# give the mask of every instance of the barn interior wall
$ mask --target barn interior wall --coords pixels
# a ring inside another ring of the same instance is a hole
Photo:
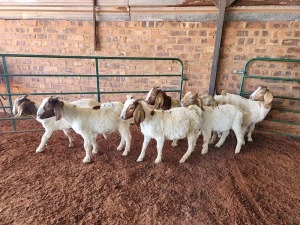
[[[216,29],[216,21],[189,22],[145,21],[109,21],[97,22],[98,44],[98,51],[94,51],[93,40],[93,25],[91,21],[72,20],[0,20],[0,53],[71,55],[131,56],[140,57],[178,57],[183,61],[185,66],[184,75],[188,80],[184,82],[184,91],[195,91],[206,95],[208,91]],[[255,57],[277,57],[300,58],[299,46],[300,42],[300,21],[254,21],[250,22],[240,21],[225,22],[219,64],[217,86],[217,92],[225,89],[232,93],[237,93],[241,75],[237,72],[243,69],[244,63],[249,59]],[[14,90],[31,92],[33,90],[37,92],[44,90],[46,84],[53,83],[58,85],[47,87],[52,89],[65,88],[59,86],[58,79],[49,79],[45,85],[35,78],[18,78],[19,82],[12,83]],[[25,73],[33,70],[38,73],[56,72],[51,65],[42,65],[37,61],[19,61],[8,64],[10,73]],[[271,75],[278,76],[300,77],[299,67],[272,69],[269,64],[255,71],[262,74],[266,72],[266,68]],[[299,96],[300,91],[298,83],[280,84],[272,82],[267,84],[275,94],[286,92],[292,97]],[[77,62],[71,65],[61,64],[59,70],[67,72],[89,73],[93,70],[86,65]],[[255,80],[246,84],[246,90],[253,91],[260,81]],[[152,84],[144,80],[144,87],[146,91]],[[111,73],[121,68],[108,67]],[[121,81],[123,86],[131,81],[125,79]],[[285,103],[294,106],[298,104],[294,102]],[[6,88],[1,84],[1,93]],[[84,88],[89,89],[89,81]],[[118,90],[118,85],[114,85],[114,90]]]

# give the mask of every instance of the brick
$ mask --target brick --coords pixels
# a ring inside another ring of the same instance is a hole
[[[216,26],[216,22],[212,21],[205,21],[203,22],[202,23],[202,28],[215,28]]]
[[[199,34],[199,32],[197,31],[189,31],[188,34],[188,36],[198,36]]]
[[[245,41],[245,38],[239,38],[238,41],[238,45],[244,45]]]
[[[282,45],[293,46],[297,46],[300,41],[299,39],[285,39],[282,41]]]
[[[178,38],[177,40],[177,44],[190,44],[192,41],[192,39],[190,38]]]
[[[237,31],[237,34],[235,35],[240,36],[248,36],[248,31]]]
[[[290,47],[287,49],[287,53],[298,54],[296,55],[300,54],[300,48],[298,47]]]
[[[272,28],[278,29],[287,28],[289,27],[289,22],[270,22],[269,24],[269,28],[273,29]]]
[[[246,28],[252,29],[253,28],[258,29],[262,29],[266,28],[266,23],[264,22],[247,22],[246,24]]]
[[[267,31],[262,31],[262,36],[265,37],[269,35],[269,32]]]

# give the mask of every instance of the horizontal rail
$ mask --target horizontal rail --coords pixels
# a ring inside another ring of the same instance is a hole
[[[292,121],[288,121],[276,119],[270,118],[265,118],[265,120],[272,121],[272,122],[276,122],[286,124],[298,126],[300,126],[300,123],[297,123]]]
[[[248,78],[263,79],[270,80],[274,80],[287,81],[291,82],[292,81],[296,82],[300,82],[300,79],[294,78],[290,78],[274,77],[259,76],[253,75],[247,75],[247,74],[243,77]]]
[[[24,93],[6,94],[1,94],[4,96],[15,96],[32,95],[64,95],[85,94],[116,94],[133,93],[148,93],[148,91],[112,91],[114,92],[107,91],[102,91],[98,92],[94,91],[96,92],[50,92],[28,93]],[[179,92],[182,90],[176,89],[172,90],[164,90],[164,92]]]
[[[278,134],[290,137],[296,138],[300,138],[300,135],[297,135],[283,132],[271,130],[262,128],[256,128],[259,130],[266,132],[275,133],[273,134]]]
[[[272,111],[288,112],[295,113],[300,113],[300,110],[296,110],[281,108],[276,108],[272,107]]]
[[[181,74],[160,74],[162,75],[156,74],[146,74],[128,75],[120,75],[116,74],[106,75],[93,75],[87,74],[89,75],[65,74],[6,74],[6,76],[13,77],[96,77],[102,78],[111,77],[168,77],[181,76]]]

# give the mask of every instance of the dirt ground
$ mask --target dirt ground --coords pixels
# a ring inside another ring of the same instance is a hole
[[[153,164],[156,157],[156,142],[151,140],[144,162],[136,163],[142,145],[143,137],[139,129],[134,124],[131,128],[133,138],[131,152],[127,157],[123,157],[116,149],[120,139],[118,134],[113,134],[106,140],[99,136],[98,141],[100,148],[99,153],[93,157],[93,163],[86,165],[82,163],[84,155],[82,138],[76,134],[76,147],[68,148],[68,141],[61,131],[56,132],[49,141],[44,152],[39,154],[34,153],[43,133],[39,132],[4,134],[0,135],[0,224],[113,224],[166,225],[183,224],[212,225],[253,224],[300,224],[300,140],[272,134],[264,134],[254,131],[253,137],[254,141],[243,146],[240,154],[234,155],[235,138],[232,134],[220,149],[210,146],[208,155],[200,155],[202,140],[198,140],[196,148],[191,157],[183,164],[178,163],[187,148],[187,140],[181,140],[178,147],[172,149],[170,141],[166,141],[163,152],[163,161],[160,165]],[[27,120],[18,122],[18,128],[40,127],[35,120]],[[11,123],[0,121],[1,132]]]

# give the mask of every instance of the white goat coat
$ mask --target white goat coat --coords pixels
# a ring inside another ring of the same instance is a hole
[[[182,107],[179,107],[164,111],[160,110],[155,110],[154,115],[150,115],[150,110],[145,102],[141,102],[145,111],[145,120],[140,124],[142,133],[152,138],[163,137],[168,140],[174,140],[179,139],[186,138],[191,131],[192,133],[194,129],[199,130],[200,125],[201,121],[201,114],[195,110]]]
[[[213,97],[222,104],[230,104],[238,106],[249,118],[250,123],[257,123],[262,121],[266,116],[270,110],[272,108],[266,108],[258,101],[254,101],[243,97],[238,95],[228,93],[224,96],[225,95],[217,95]]]
[[[201,119],[201,109],[197,106],[192,106],[188,108],[183,107],[173,108],[173,109],[164,111],[160,110],[155,110],[153,115],[151,115],[151,110],[144,101],[140,102],[145,113],[145,118],[140,124],[141,130],[144,135],[144,139],[142,148],[141,152],[137,161],[142,162],[145,155],[146,149],[151,139],[154,138],[157,143],[157,155],[155,163],[160,163],[162,159],[162,151],[165,139],[171,140],[175,140],[184,138],[188,138],[188,148],[186,152],[182,158],[181,157],[180,163],[184,163],[194,149],[197,139],[197,135],[200,127]],[[133,104],[134,99],[130,99],[125,102],[124,108],[121,114],[121,118],[125,118],[126,111],[130,104]]]
[[[216,147],[220,147],[224,142],[229,133],[230,130],[233,129],[235,133],[237,140],[237,144],[235,149],[235,153],[239,153],[242,145],[244,144],[244,131],[242,126],[243,120],[243,114],[238,107],[233,105],[228,104],[226,105],[221,105],[214,108],[212,107],[204,106],[203,117],[203,122],[200,127],[201,132],[202,130],[204,143],[203,144],[202,154],[206,154],[208,151],[208,143],[210,139],[212,131],[218,132],[222,132],[222,137],[216,145]]]
[[[98,151],[94,134],[108,134],[115,131],[119,131],[121,135],[121,141],[116,150],[121,150],[126,143],[126,146],[122,156],[126,156],[130,150],[131,140],[131,136],[129,127],[130,125],[129,121],[125,121],[120,118],[120,114],[123,107],[123,103],[108,103],[112,105],[98,109],[95,109],[77,106],[64,101],[63,112],[63,117],[66,121],[70,123],[74,131],[82,136],[84,140],[84,146],[86,153],[85,157],[83,160],[84,163],[89,163],[91,160],[91,153],[95,154]],[[91,144],[94,148],[92,153],[91,151]]]
[[[59,130],[68,129],[72,128],[69,122],[62,118],[61,120],[56,121],[56,118],[54,117],[43,119],[39,119],[37,116],[36,120],[40,122],[45,129]],[[91,108],[95,106],[99,106],[100,104],[99,102],[91,99],[81,99],[71,102],[71,104],[72,104],[83,107],[87,107]],[[39,109],[39,105],[35,103],[36,108]]]
[[[64,102],[64,112],[63,117],[66,121],[70,123],[75,132],[80,133],[84,133],[91,132],[99,134],[103,134],[110,133],[114,131],[118,130],[119,126],[120,126],[120,122],[124,123],[119,116],[123,107],[122,103],[116,105],[113,109],[113,111],[111,107],[106,107],[98,109],[94,109],[83,107],[79,107],[69,103]]]

